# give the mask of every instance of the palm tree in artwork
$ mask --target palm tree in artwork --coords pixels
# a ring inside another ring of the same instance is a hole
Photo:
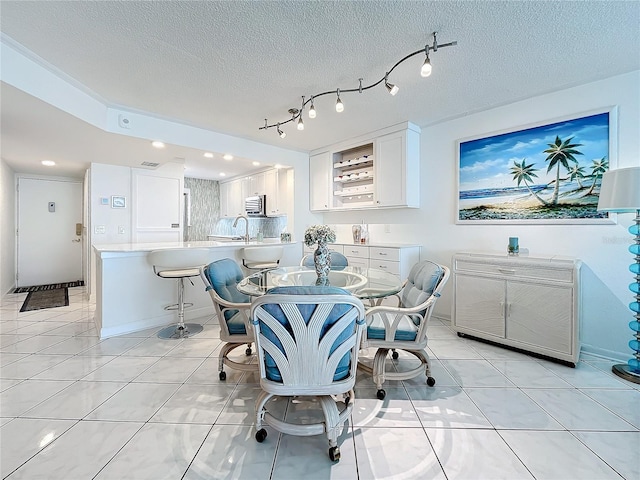
[[[553,143],[548,144],[549,148],[543,152],[548,154],[545,160],[549,162],[547,173],[551,171],[552,168],[556,167],[556,179],[552,198],[550,203],[555,206],[558,201],[559,186],[560,178],[560,168],[561,164],[566,170],[570,169],[568,161],[571,161],[577,164],[578,162],[574,156],[584,154],[575,148],[583,145],[580,143],[572,144],[573,136],[564,141],[562,141],[558,135]]]
[[[514,161],[514,165],[510,169],[513,176],[513,180],[517,180],[517,186],[520,186],[521,183],[525,183],[524,184],[532,195],[544,205],[548,205],[548,203],[534,192],[531,188],[528,182],[533,182],[532,178],[538,175],[534,172],[538,170],[533,167],[534,163],[527,165],[526,164],[524,157],[519,165],[518,161]]]
[[[569,168],[568,172],[570,181],[576,180],[578,183],[580,189],[586,188],[582,183],[581,179],[585,178],[585,174],[584,167],[576,163],[576,164]]]
[[[590,187],[585,196],[592,195],[598,179],[607,171],[609,166],[605,156],[601,160],[593,160],[591,166],[592,172],[591,174],[593,178],[593,182]]]

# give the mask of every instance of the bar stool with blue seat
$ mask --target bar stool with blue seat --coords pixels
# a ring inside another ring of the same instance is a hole
[[[148,260],[152,265],[155,274],[161,278],[178,280],[178,302],[164,308],[168,310],[178,310],[178,323],[163,329],[156,335],[160,338],[171,339],[185,338],[195,335],[203,330],[202,325],[194,323],[184,323],[184,308],[194,304],[184,302],[184,280],[188,279],[193,284],[190,278],[200,276],[200,268],[208,263],[210,254],[208,249],[183,248],[179,249],[164,249],[151,251],[148,256]]]

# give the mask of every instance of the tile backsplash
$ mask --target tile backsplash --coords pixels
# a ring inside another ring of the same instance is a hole
[[[220,218],[220,190],[218,181],[192,178],[185,177],[184,182],[185,189],[189,189],[191,207],[190,212],[190,227],[187,223],[185,207],[184,232],[184,241],[206,241],[208,235],[214,234],[221,235],[245,235],[244,221],[239,221],[236,228],[232,227],[235,218]],[[249,218],[249,235],[254,239],[260,230],[264,237],[278,237],[287,225],[287,216],[262,218],[254,217]]]

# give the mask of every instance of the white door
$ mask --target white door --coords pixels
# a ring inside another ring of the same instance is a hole
[[[23,178],[18,178],[18,224],[17,247],[17,286],[39,285],[83,280],[82,261],[82,182]],[[80,225],[80,232],[76,231],[76,224]]]

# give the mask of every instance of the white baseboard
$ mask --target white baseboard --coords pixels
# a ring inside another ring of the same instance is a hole
[[[627,356],[623,353],[604,349],[590,345],[582,345],[581,353],[588,354],[592,356],[599,357],[605,360],[616,361],[623,363],[627,363],[627,360],[632,357],[630,352]]]

